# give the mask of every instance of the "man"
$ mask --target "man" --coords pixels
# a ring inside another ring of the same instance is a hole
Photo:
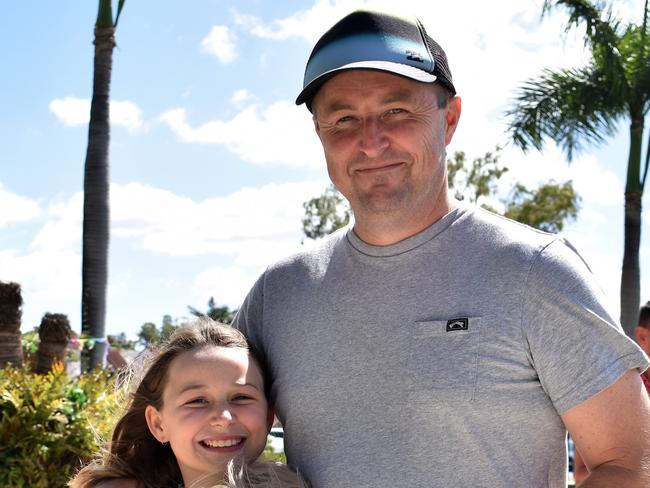
[[[603,305],[602,294],[578,253],[561,239],[454,201],[448,193],[445,148],[452,138],[462,112],[444,52],[427,34],[419,21],[371,11],[357,11],[340,20],[317,42],[306,66],[304,88],[296,100],[310,108],[332,181],[350,202],[356,216],[353,228],[333,234],[316,248],[271,266],[256,282],[235,320],[265,359],[272,379],[271,395],[284,428],[287,458],[319,488],[366,487],[566,487],[566,428],[570,431],[594,473],[585,486],[648,486],[650,479],[641,459],[650,454],[647,437],[650,406],[638,376],[649,364],[644,354],[626,337]]]

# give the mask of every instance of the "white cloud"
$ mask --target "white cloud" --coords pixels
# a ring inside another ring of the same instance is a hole
[[[7,226],[12,223],[25,222],[38,218],[41,214],[41,209],[38,202],[32,199],[27,198],[11,192],[5,189],[0,182],[0,229]]]
[[[50,111],[54,113],[57,118],[67,126],[75,126],[87,124],[89,120],[90,104],[90,99],[82,99],[68,96],[61,99],[55,99],[51,101],[49,105]]]
[[[131,240],[135,245],[157,253],[181,256],[208,254],[219,254],[231,257],[234,263],[243,266],[256,266],[263,262],[267,264],[297,248],[301,237],[302,203],[315,195],[320,194],[326,186],[325,182],[305,182],[301,183],[270,184],[260,188],[244,188],[229,195],[198,201],[138,183],[111,186],[113,237]]]
[[[0,250],[0,266],[3,280],[16,282],[21,284],[23,298],[25,303],[24,308],[33,319],[23,320],[23,330],[29,330],[38,325],[36,317],[40,317],[46,312],[67,314],[72,323],[79,321],[79,306],[81,294],[81,258],[79,254],[69,250],[41,249],[33,252],[22,254],[13,250]]]
[[[247,104],[255,100],[255,96],[249,91],[245,89],[241,89],[234,91],[231,97],[230,102],[237,107],[241,108]]]
[[[73,127],[88,124],[90,115],[90,100],[68,96],[61,99],[55,99],[50,102],[49,107],[51,112],[66,126]],[[117,126],[122,126],[131,132],[135,132],[143,128],[143,122],[141,109],[133,102],[129,101],[110,101],[110,116],[111,124]]]
[[[310,114],[303,108],[286,101],[279,101],[262,110],[259,105],[252,105],[245,108],[229,120],[213,120],[196,127],[190,126],[186,119],[185,109],[176,109],[165,112],[160,116],[160,120],[166,123],[183,142],[221,144],[246,161],[260,165],[275,164],[299,167],[320,167],[324,165],[322,151],[313,127]]]
[[[222,304],[226,304],[230,307],[237,307],[242,303],[246,293],[252,286],[260,274],[257,272],[246,271],[240,267],[213,267],[202,272],[195,278],[192,291],[195,303],[202,303],[206,297],[214,297],[218,305]]]
[[[217,25],[212,27],[210,32],[201,42],[201,46],[204,51],[216,57],[221,62],[225,64],[230,63],[236,59],[237,55],[235,41],[236,43],[236,37],[227,26]]]
[[[199,201],[139,183],[111,185],[111,242],[119,247],[128,246],[160,255],[163,260],[172,257],[209,256],[224,258],[228,264],[219,268],[219,280],[211,279],[209,269],[198,275],[191,291],[199,304],[210,294],[234,307],[239,304],[253,281],[268,264],[301,249],[301,231],[302,203],[325,190],[326,181],[305,182],[267,185],[260,188],[244,188],[231,194]],[[35,326],[34,321],[47,311],[67,314],[78,330],[81,281],[81,262],[82,192],[50,202],[43,214],[47,218],[26,250],[0,249],[0,268],[3,280],[22,283],[28,319],[23,325],[25,329]],[[109,276],[108,297],[113,300],[122,299],[134,281],[131,272],[112,268]],[[188,283],[180,283],[184,294]]]
[[[111,123],[125,128],[131,132],[135,132],[143,127],[142,113],[140,108],[135,103],[128,101],[110,101],[110,117]]]

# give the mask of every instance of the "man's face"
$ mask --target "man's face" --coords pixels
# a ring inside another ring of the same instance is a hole
[[[314,99],[313,106],[315,127],[323,146],[330,177],[337,188],[351,202],[357,222],[382,216],[411,220],[423,220],[422,209],[431,209],[442,202],[447,203],[446,159],[445,146],[450,142],[460,116],[460,98],[452,98],[447,107],[439,108],[437,86],[378,71],[364,70],[350,70],[337,75],[325,83]],[[426,226],[433,222],[422,222]]]

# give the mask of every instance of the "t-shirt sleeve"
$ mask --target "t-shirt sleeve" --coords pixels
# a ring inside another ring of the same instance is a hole
[[[249,292],[233,321],[233,326],[244,334],[261,361],[266,361],[262,338],[264,299],[264,284],[266,272],[258,278],[258,279]]]
[[[564,240],[555,240],[539,252],[532,264],[526,281],[522,310],[522,326],[530,357],[531,363],[537,372],[540,382],[559,413],[563,413],[590,398],[618,380],[628,369],[637,368],[641,371],[648,366],[648,359],[638,346],[626,336],[606,305],[606,299],[589,268],[574,248]]]

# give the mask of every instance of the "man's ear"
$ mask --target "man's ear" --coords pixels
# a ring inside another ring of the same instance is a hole
[[[148,405],[145,410],[145,416],[146,422],[151,433],[159,442],[163,443],[168,441],[167,436],[163,427],[162,417],[156,408],[151,405]]]
[[[320,127],[316,117],[316,115],[315,113],[312,117],[312,119],[316,133],[320,138]]]
[[[459,121],[462,109],[462,105],[461,98],[457,96],[453,96],[449,101],[446,108],[445,117],[446,124],[445,137],[445,146],[451,142]]]

